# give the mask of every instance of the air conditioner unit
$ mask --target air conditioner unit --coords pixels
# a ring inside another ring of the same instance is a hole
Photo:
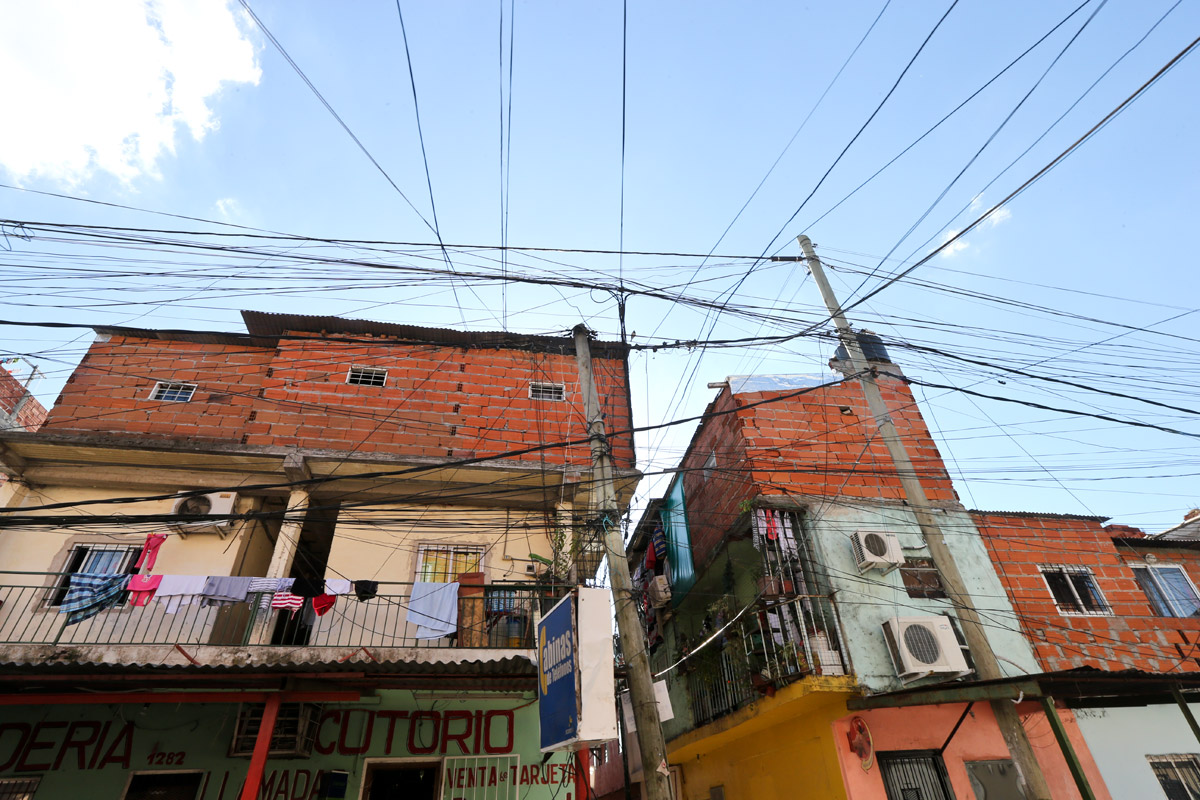
[[[661,608],[666,606],[670,601],[672,596],[671,587],[667,576],[663,575],[659,575],[652,578],[649,582],[647,588],[651,606],[655,608]]]
[[[215,492],[210,494],[181,496],[176,502],[174,508],[174,514],[188,516],[229,515],[234,513],[238,497],[236,492]],[[183,537],[190,533],[217,533],[222,539],[231,532],[235,521],[227,518],[218,518],[211,520],[201,520],[173,523],[172,528]]]
[[[949,618],[943,615],[936,616],[896,617],[883,622],[883,632],[898,675],[904,683],[933,675],[959,677],[970,673],[962,649]]]
[[[886,573],[895,569],[903,563],[904,557],[896,534],[888,532],[864,531],[855,531],[851,537],[854,556],[861,574],[873,569],[879,569]]]

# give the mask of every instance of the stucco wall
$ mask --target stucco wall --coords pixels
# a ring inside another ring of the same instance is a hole
[[[1155,705],[1143,707],[1092,709],[1079,709],[1075,711],[1078,726],[1108,788],[1114,798],[1158,798],[1165,796],[1145,756],[1200,752],[1200,746],[1177,706],[1173,705]],[[1200,716],[1200,703],[1191,706],[1193,714]]]

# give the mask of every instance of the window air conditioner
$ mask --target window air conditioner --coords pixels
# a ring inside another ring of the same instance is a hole
[[[647,589],[652,608],[661,608],[666,606],[670,602],[672,595],[670,584],[667,576],[663,575],[653,577],[649,582]]]
[[[895,569],[903,563],[904,559],[897,535],[890,532],[856,531],[851,536],[854,555],[860,574],[875,569],[882,570],[885,574]]]
[[[885,621],[882,625],[885,639],[898,675],[904,683],[933,675],[959,677],[970,673],[962,649],[949,618],[943,615],[936,616],[898,617]]]
[[[175,515],[192,516],[225,515],[234,514],[238,496],[235,492],[215,492],[211,494],[182,496],[175,502],[174,511]],[[223,518],[172,523],[172,528],[183,537],[190,533],[217,533],[222,539],[232,531],[235,520]]]

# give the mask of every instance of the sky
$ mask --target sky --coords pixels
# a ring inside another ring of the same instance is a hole
[[[0,0],[0,62],[10,119],[0,127],[0,320],[241,331],[239,309],[340,315],[413,324],[560,334],[582,321],[607,340],[621,337],[617,297],[625,297],[625,332],[632,344],[669,344],[631,355],[635,421],[649,425],[700,413],[716,393],[706,385],[742,373],[825,373],[833,346],[820,299],[802,264],[759,257],[798,255],[796,235],[812,237],[845,306],[885,285],[848,316],[884,337],[906,376],[936,387],[914,387],[966,505],[977,508],[1094,514],[1159,532],[1200,504],[1200,326],[1190,237],[1200,194],[1196,91],[1200,58],[1190,53],[1057,166],[902,279],[884,281],[933,252],[1039,172],[1187,47],[1200,31],[1200,5],[1180,2],[932,2],[583,4],[514,1],[490,3],[77,2]],[[49,405],[92,338],[89,329],[2,325],[0,357],[20,356],[19,376],[38,365],[33,391]],[[688,424],[639,439],[644,498],[662,491],[693,430]],[[781,344],[678,348],[674,343],[802,334]],[[498,244],[564,251],[497,251]],[[117,234],[80,225],[139,229]]]

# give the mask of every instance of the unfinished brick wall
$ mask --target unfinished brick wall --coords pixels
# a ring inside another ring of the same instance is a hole
[[[47,422],[47,430],[125,433],[270,446],[287,446],[446,459],[483,458],[587,436],[574,352],[552,353],[513,349],[427,345],[382,339],[374,343],[301,333],[280,339],[276,348],[258,346],[119,337],[96,342],[66,385]],[[613,432],[613,457],[618,466],[632,467],[631,425],[625,374],[622,359],[593,357],[593,367],[608,431]],[[557,447],[516,456],[522,460],[556,465],[591,462],[587,444],[568,449]],[[198,387],[190,402],[165,402],[149,400],[156,381],[194,383]],[[387,383],[382,387],[346,384],[347,370],[353,366],[387,369]],[[533,400],[528,394],[531,380],[565,385],[565,401]]]
[[[46,419],[47,411],[37,399],[30,396],[21,404],[22,398],[26,396],[26,390],[23,384],[5,368],[0,367],[0,418],[4,423],[3,427],[32,431],[37,430]],[[15,419],[12,419],[12,413],[20,406]]]
[[[1145,563],[1145,555],[1152,552],[1156,564],[1182,566],[1194,583],[1200,580],[1200,554],[1183,546],[1174,548],[1113,542],[1113,536],[1130,537],[1127,526],[1104,527],[1101,519],[1048,515],[1007,515],[1002,513],[972,512],[972,517],[987,546],[1000,577],[1041,666],[1048,671],[1088,666],[1112,670],[1133,668],[1151,672],[1200,671],[1200,618],[1159,617],[1133,576],[1131,565]],[[1061,613],[1038,567],[1057,565],[1086,567],[1113,613],[1109,616],[1084,616]]]
[[[849,382],[798,394],[796,390],[731,393],[726,388],[710,407],[708,413],[738,409],[737,413],[708,419],[694,437],[682,464],[689,523],[697,567],[705,564],[741,513],[740,502],[761,495],[801,495],[899,501],[903,496],[897,471],[868,410],[860,383]],[[906,383],[887,377],[878,379],[881,392],[929,499],[934,502],[952,502],[958,500],[945,465]],[[716,455],[716,470],[711,478],[704,477],[704,465],[711,452]]]

